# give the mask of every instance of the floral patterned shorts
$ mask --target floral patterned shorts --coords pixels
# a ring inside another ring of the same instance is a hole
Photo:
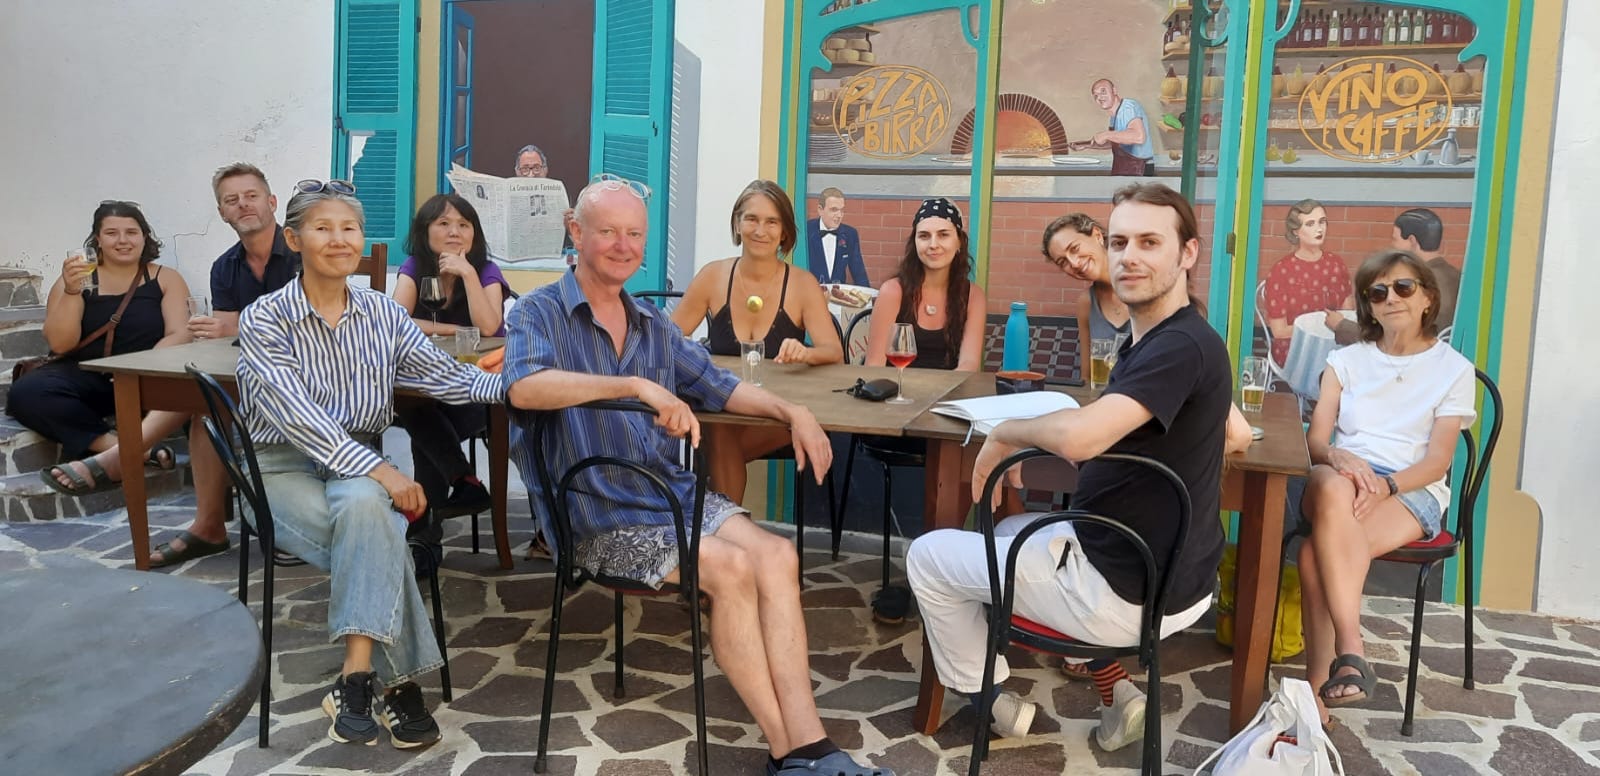
[[[658,589],[663,579],[679,566],[679,558],[675,528],[671,525],[630,527],[588,538],[576,544],[574,555],[575,564],[593,573],[636,580]],[[730,517],[741,514],[749,515],[749,511],[719,493],[706,492],[700,529],[702,537],[714,535]]]

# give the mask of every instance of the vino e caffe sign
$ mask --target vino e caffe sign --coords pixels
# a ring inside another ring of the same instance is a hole
[[[914,67],[891,65],[871,68],[842,83],[833,112],[833,129],[842,141],[853,150],[865,156],[884,159],[902,159],[916,156],[929,150],[944,134],[949,125],[951,106],[946,87],[931,73]]]
[[[1332,157],[1359,163],[1382,163],[1424,149],[1445,133],[1452,103],[1450,89],[1440,73],[1412,59],[1392,56],[1367,56],[1341,60],[1316,76],[1299,100],[1298,121],[1302,133],[1317,148]]]

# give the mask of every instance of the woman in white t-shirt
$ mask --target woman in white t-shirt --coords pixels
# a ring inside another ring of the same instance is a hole
[[[1447,476],[1460,429],[1476,419],[1474,365],[1437,338],[1439,293],[1433,273],[1410,252],[1392,251],[1369,258],[1356,273],[1355,284],[1361,341],[1331,354],[1321,380],[1321,393],[1308,430],[1308,448],[1314,464],[1301,506],[1313,529],[1299,552],[1308,681],[1317,688],[1325,722],[1327,707],[1351,704],[1372,697],[1376,676],[1364,659],[1360,612],[1362,591],[1371,560],[1409,543],[1437,537],[1450,494]]]

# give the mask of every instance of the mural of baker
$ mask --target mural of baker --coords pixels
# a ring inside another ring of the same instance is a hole
[[[1120,96],[1114,81],[1102,77],[1091,85],[1091,93],[1095,102],[1110,118],[1108,129],[1094,134],[1092,138],[1093,147],[1111,149],[1112,155],[1111,174],[1125,176],[1155,176],[1154,149],[1149,120],[1142,105],[1138,101]]]

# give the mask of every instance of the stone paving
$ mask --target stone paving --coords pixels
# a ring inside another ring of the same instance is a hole
[[[319,703],[341,661],[341,648],[325,641],[327,578],[311,568],[281,570],[276,611],[272,747],[256,748],[254,715],[191,772],[212,775],[325,773],[339,771],[473,776],[532,773],[552,580],[547,563],[520,561],[512,573],[498,570],[492,555],[468,552],[464,519],[449,525],[443,584],[455,696],[452,704],[438,704],[437,676],[422,680],[446,739],[421,753],[332,744]],[[1340,710],[1332,734],[1349,774],[1600,774],[1600,624],[1484,611],[1477,632],[1478,689],[1461,689],[1462,618],[1457,608],[1431,604],[1425,619],[1417,735],[1408,739],[1399,734],[1410,602],[1370,597],[1363,620],[1372,657],[1382,678],[1375,701],[1363,708]],[[612,698],[610,598],[591,588],[568,600],[552,737],[551,774],[658,775],[692,773],[693,713],[685,607],[671,600],[627,600],[627,698]],[[843,554],[838,562],[811,551],[804,595],[818,704],[833,740],[905,775],[966,773],[972,717],[964,702],[952,696],[945,704],[952,716],[933,738],[913,733],[911,721],[921,649],[917,624],[883,628],[871,620],[867,604],[878,574],[871,553]],[[1088,683],[1065,679],[1045,661],[1023,653],[1009,687],[1041,705],[1042,712],[1027,740],[994,742],[985,774],[1135,773],[1139,748],[1104,754],[1091,743],[1097,698]],[[1164,773],[1187,773],[1225,738],[1229,653],[1199,626],[1164,643]],[[27,566],[96,562],[112,566],[132,566],[125,518],[116,515],[0,526],[0,573]],[[765,752],[759,732],[711,660],[706,663],[712,774],[760,774]],[[175,573],[233,589],[238,557],[231,552],[187,564]],[[177,496],[151,508],[160,539],[189,520],[191,499]],[[1273,669],[1279,676],[1300,671],[1290,664]]]

